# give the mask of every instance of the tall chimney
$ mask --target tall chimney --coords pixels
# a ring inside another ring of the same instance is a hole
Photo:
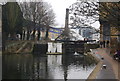
[[[69,33],[70,31],[68,26],[69,20],[69,9],[67,7],[66,11],[65,24],[64,35],[68,37],[69,37]]]

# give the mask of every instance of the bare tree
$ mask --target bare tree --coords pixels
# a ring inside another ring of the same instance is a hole
[[[116,33],[118,31],[118,35],[115,35],[115,36],[118,36],[118,42],[120,44],[120,17],[119,17],[120,16],[120,2],[115,2],[113,3],[113,2],[105,2],[104,3],[102,2],[100,3],[100,19],[101,21],[105,21],[108,22],[111,25],[111,27],[113,27],[117,29]],[[113,35],[114,36],[114,35]]]
[[[24,16],[25,19],[33,22],[33,32],[32,36],[33,34],[33,39],[35,39],[35,36],[36,26],[39,25],[39,28],[37,28],[38,32],[38,39],[39,41],[40,33],[40,28],[41,26],[45,26],[47,30],[49,26],[54,24],[55,14],[54,14],[51,6],[49,6],[51,5],[46,2],[43,2],[42,0],[39,2],[25,2],[21,3],[21,6]],[[48,33],[47,31],[46,33]]]
[[[77,2],[73,4],[69,7],[70,15],[70,24],[72,27],[76,26],[74,27],[79,26],[83,26],[92,24],[97,21],[99,20],[99,13],[98,15],[99,11],[98,13],[99,4],[97,2],[93,2],[87,1],[88,2],[81,1],[77,1]]]
[[[38,20],[39,24],[46,26],[46,34],[45,39],[48,39],[48,34],[49,28],[50,26],[55,24],[55,15],[51,6],[51,5],[45,2],[44,2],[42,6],[39,6],[43,9],[38,8],[40,9],[38,9],[39,15],[38,19],[39,17],[39,22]],[[38,39],[39,37],[40,31],[38,31]]]
[[[119,30],[120,28],[118,28],[120,25],[120,18],[119,20],[120,16],[119,18],[120,14],[119,15],[120,11],[120,2],[94,2],[90,1],[92,2],[88,1],[86,2],[78,0],[77,2],[71,5],[69,9],[70,9],[70,15],[71,13],[70,20],[73,22],[69,24],[74,25],[78,25],[89,24],[87,25],[94,23],[96,21],[101,20],[106,21],[111,23],[111,25],[116,26]]]
[[[119,18],[120,14],[119,15],[120,11],[120,3],[118,2],[113,2],[115,3],[111,2],[101,2],[100,5],[100,9],[99,7],[100,15],[99,13],[100,17],[100,20],[106,21],[110,23],[113,27],[116,27],[120,32],[120,16]]]

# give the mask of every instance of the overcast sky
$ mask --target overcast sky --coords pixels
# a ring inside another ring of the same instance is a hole
[[[64,26],[65,20],[65,16],[66,8],[70,7],[68,6],[75,2],[75,0],[44,0],[50,3],[51,4],[54,11],[56,15],[57,24],[60,26]]]
[[[56,15],[56,21],[59,27],[64,27],[65,23],[65,16],[66,8],[69,8],[70,5],[76,2],[76,0],[44,0],[49,3],[50,3]],[[99,22],[97,22],[94,24],[90,26],[94,26],[95,28],[99,28]]]

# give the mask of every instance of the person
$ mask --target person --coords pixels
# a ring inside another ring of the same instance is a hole
[[[119,58],[120,60],[120,49],[118,50],[116,50],[116,51],[113,57],[115,58],[113,59]]]
[[[107,43],[107,47],[109,47],[109,41],[105,42]]]
[[[103,41],[103,46],[105,49],[105,43],[107,42]]]
[[[100,48],[102,48],[103,43],[104,42],[100,41]]]

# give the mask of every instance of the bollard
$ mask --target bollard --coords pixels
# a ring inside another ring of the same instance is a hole
[[[106,69],[108,67],[105,65],[103,65],[103,69]]]

